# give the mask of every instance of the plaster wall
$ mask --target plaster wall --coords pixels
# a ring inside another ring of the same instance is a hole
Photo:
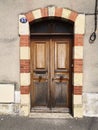
[[[15,83],[16,87],[16,90],[19,90],[20,83],[19,80],[20,79],[19,75],[20,69],[19,71],[20,66],[19,59],[19,37],[18,33],[19,29],[18,20],[19,14],[25,13],[31,10],[35,10],[34,9],[46,7],[50,5],[54,5],[58,7],[65,7],[80,13],[93,13],[95,4],[93,0],[85,1],[87,0],[75,0],[75,2],[72,0],[60,0],[62,1],[56,0],[48,0],[50,1],[44,0],[38,0],[40,1],[34,0],[16,0],[18,1],[12,0],[0,0],[0,83]],[[87,97],[86,93],[98,93],[98,57],[97,59],[98,53],[98,28],[97,31],[97,38],[94,44],[89,44],[89,37],[92,32],[93,32],[94,28],[94,16],[92,15],[86,15],[86,21],[84,41],[84,58],[83,75],[83,91],[84,95],[83,98],[85,98]],[[87,102],[83,102],[86,104],[88,102],[86,99]],[[84,108],[85,110],[85,105]]]

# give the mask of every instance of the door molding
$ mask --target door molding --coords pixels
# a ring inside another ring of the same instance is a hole
[[[76,117],[82,117],[83,115],[82,95],[83,81],[83,41],[85,30],[85,15],[83,14],[79,14],[76,12],[66,8],[60,8],[53,6],[48,6],[50,7],[37,9],[24,14],[20,14],[19,17],[19,27],[20,45],[20,83],[21,101],[21,114],[26,116],[29,115],[30,111],[30,36],[29,23],[35,20],[40,19],[47,17],[60,17],[64,19],[67,19],[70,23],[70,21],[74,22],[74,37],[73,56],[73,64],[74,62],[73,70],[73,94],[72,92],[73,98],[73,116]],[[25,97],[25,102],[24,100]]]

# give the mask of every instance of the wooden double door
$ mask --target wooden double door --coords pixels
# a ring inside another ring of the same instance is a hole
[[[40,107],[53,108],[61,107],[70,108],[71,104],[71,93],[72,89],[71,82],[71,44],[71,39],[62,37],[60,38],[50,37],[52,38],[33,38],[31,41],[31,100],[32,108],[35,107]]]

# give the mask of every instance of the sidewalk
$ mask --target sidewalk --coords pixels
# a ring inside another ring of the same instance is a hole
[[[26,117],[10,116],[0,116],[0,130],[98,130],[98,118],[89,118],[85,117],[81,119],[75,119],[77,118],[70,119],[72,118],[68,119],[35,119]]]

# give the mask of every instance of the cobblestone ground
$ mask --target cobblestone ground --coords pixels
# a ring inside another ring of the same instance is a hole
[[[75,119],[77,118],[69,119],[36,119],[24,117],[12,116],[0,116],[0,130],[98,130],[98,118],[89,118],[85,117],[81,119]]]

